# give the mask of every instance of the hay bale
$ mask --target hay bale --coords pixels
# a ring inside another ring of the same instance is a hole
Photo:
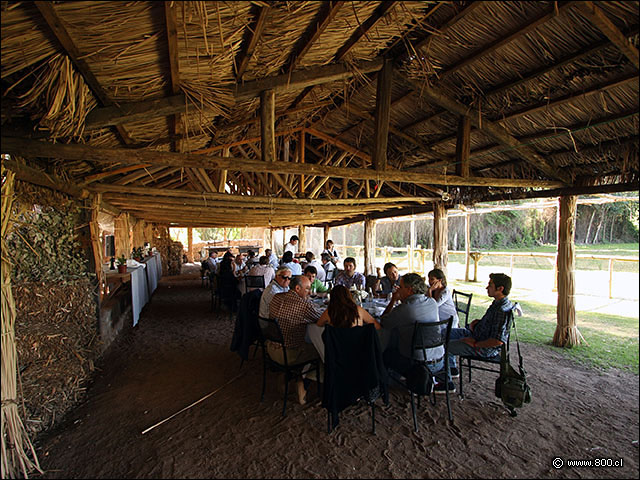
[[[20,401],[26,408],[25,423],[27,431],[34,434],[51,428],[72,408],[77,405],[84,395],[87,383],[95,367],[94,363],[99,355],[101,345],[96,330],[96,313],[95,292],[87,277],[65,283],[41,283],[31,282],[14,285],[13,290],[17,312],[15,329],[19,373],[21,382]]]

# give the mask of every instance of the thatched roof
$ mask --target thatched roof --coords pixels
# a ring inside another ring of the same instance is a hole
[[[2,2],[2,152],[13,156],[7,163],[23,180],[50,185],[74,195],[100,192],[106,208],[156,222],[197,226],[273,226],[338,224],[378,217],[430,210],[434,201],[469,205],[479,201],[638,189],[638,2],[379,2],[256,1],[250,2],[68,2]],[[275,91],[275,161],[265,160],[261,134],[261,101],[263,90]],[[388,136],[385,132],[385,97],[389,105]]]

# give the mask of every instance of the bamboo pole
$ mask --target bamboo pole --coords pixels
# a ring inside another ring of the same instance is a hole
[[[570,347],[581,344],[581,335],[577,328],[575,306],[575,250],[574,245],[577,196],[564,196],[559,198],[559,211],[558,252],[558,292],[557,315],[557,325],[553,339],[553,345],[559,347]]]
[[[123,213],[114,219],[115,248],[116,252],[116,257],[123,255],[127,258],[129,258],[131,253],[131,248],[129,232],[129,213]]]
[[[2,246],[1,268],[2,286],[1,323],[2,327],[1,354],[1,370],[2,374],[1,395],[1,470],[2,478],[16,478],[21,475],[27,478],[30,471],[37,470],[42,474],[35,449],[28,435],[18,410],[17,372],[17,364],[18,360],[15,339],[15,326],[16,310],[12,290],[10,273],[11,269],[11,263],[5,253],[10,250],[4,245],[13,225],[11,212],[14,198],[14,189],[15,176],[14,172],[6,170],[3,164],[2,173],[5,178],[1,188],[2,196],[1,206],[2,212],[1,242]]]
[[[373,275],[376,273],[375,266],[375,256],[376,234],[376,223],[374,219],[367,218],[364,222],[364,271],[365,275]]]
[[[434,216],[434,238],[433,259],[434,267],[442,270],[446,276],[447,271],[448,255],[447,249],[448,245],[448,228],[447,213],[443,202],[434,202],[433,214]]]

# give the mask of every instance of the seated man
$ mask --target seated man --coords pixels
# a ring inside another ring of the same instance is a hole
[[[287,359],[290,364],[298,363],[319,358],[318,353],[313,344],[305,342],[307,324],[316,323],[322,314],[308,298],[312,284],[307,276],[298,276],[291,279],[291,289],[285,293],[276,294],[273,298],[270,305],[270,316],[277,319],[282,331],[287,352]],[[267,350],[271,358],[277,362],[284,363],[284,357],[281,349],[267,341]],[[306,390],[303,380],[299,379],[297,385],[299,404],[305,404]]]
[[[214,250],[212,250],[209,255],[208,262],[208,268],[210,272],[214,274],[218,272],[218,268],[220,261],[218,257],[218,252]]]
[[[274,278],[265,289],[262,293],[259,310],[259,316],[265,318],[269,318],[270,314],[269,307],[270,309],[270,302],[277,293],[283,293],[289,291],[289,287],[292,276],[291,270],[285,267],[281,267],[275,274]]]
[[[287,251],[283,254],[281,266],[289,268],[294,276],[302,275],[302,269],[300,264],[293,261],[293,254],[291,251]]]
[[[267,287],[273,279],[275,275],[274,271],[271,267],[268,262],[268,258],[264,255],[259,258],[258,264],[253,264],[248,273],[249,276],[260,276],[260,275],[264,277],[264,283]]]
[[[321,255],[321,259],[322,267],[325,272],[325,279],[327,273],[336,269],[335,265],[333,264],[331,260],[331,256],[327,253],[322,253]]]
[[[389,262],[384,265],[383,269],[385,276],[380,279],[379,284],[379,288],[376,293],[380,296],[386,298],[387,295],[394,292],[398,288],[399,284],[399,272],[395,264]]]
[[[279,267],[279,263],[278,258],[274,252],[270,249],[265,249],[265,255],[268,259],[269,265],[271,265],[275,272]]]
[[[508,298],[512,284],[511,278],[504,273],[491,273],[489,282],[486,288],[488,296],[495,299],[487,310],[482,319],[477,319],[471,322],[468,328],[457,328],[451,330],[449,345],[449,362],[452,367],[451,371],[452,377],[458,376],[458,370],[455,366],[455,355],[474,355],[486,358],[490,358],[500,354],[500,346],[508,341],[508,321],[512,313],[513,305]]]
[[[315,267],[317,274],[317,279],[324,284],[326,273],[321,263],[316,260],[314,253],[308,250],[305,255],[306,262],[305,269],[307,266],[311,266]]]
[[[356,272],[356,260],[352,257],[347,257],[344,261],[344,270],[337,275],[335,279],[335,285],[342,285],[349,289],[353,286],[362,290],[365,288],[366,281],[365,277],[362,273]]]
[[[315,293],[319,296],[323,297],[329,289],[318,279],[316,274],[317,270],[313,265],[308,265],[304,270],[304,276],[308,277],[311,282],[311,292]]]
[[[402,376],[406,376],[414,364],[414,360],[427,361],[427,366],[433,375],[439,374],[443,381],[444,357],[444,347],[442,346],[426,350],[427,358],[421,358],[421,352],[413,353],[412,342],[414,324],[418,322],[439,322],[437,302],[432,298],[425,296],[427,288],[425,283],[421,276],[415,273],[409,273],[401,277],[399,286],[392,294],[392,298],[382,314],[380,322],[383,330],[387,331],[388,342],[384,349],[383,358],[384,364]],[[395,307],[397,301],[402,302]]]

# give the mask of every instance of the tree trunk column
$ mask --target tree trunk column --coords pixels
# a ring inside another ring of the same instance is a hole
[[[443,202],[435,202],[433,211],[434,215],[434,238],[433,259],[434,267],[442,270],[445,274],[447,273],[448,255],[448,224],[447,213]]]
[[[557,306],[557,326],[553,340],[554,346],[563,347],[569,347],[580,344],[580,334],[577,328],[575,309],[575,250],[574,245],[577,196],[564,196],[559,198],[559,218],[557,264],[558,301]]]
[[[188,262],[192,263],[194,262],[193,253],[193,229],[192,227],[188,227],[187,234],[188,232],[188,247],[187,258]]]
[[[116,257],[124,255],[126,259],[130,257],[131,251],[129,229],[129,218],[127,213],[122,213],[114,219],[114,229],[115,243]]]
[[[298,252],[299,254],[304,253],[306,253],[306,227],[303,225],[299,225],[298,228],[298,235],[299,239],[298,244]]]
[[[330,238],[330,233],[331,227],[328,225],[324,225],[323,232],[323,242],[322,249],[323,251],[325,247],[327,242]]]
[[[376,271],[375,268],[375,256],[376,234],[375,230],[376,226],[375,220],[367,218],[364,222],[364,275],[374,275]]]

